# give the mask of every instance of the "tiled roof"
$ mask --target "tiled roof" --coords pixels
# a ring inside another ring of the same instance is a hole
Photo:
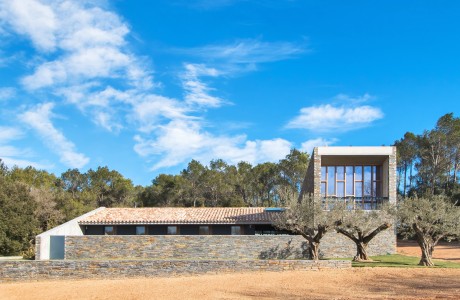
[[[273,216],[279,212],[273,211],[268,211],[262,207],[223,207],[211,208],[207,207],[193,208],[181,208],[165,207],[163,208],[107,208],[100,211],[95,214],[80,220],[78,224],[85,225],[118,224],[270,224]]]

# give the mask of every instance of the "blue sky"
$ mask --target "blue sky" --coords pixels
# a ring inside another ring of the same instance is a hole
[[[244,160],[254,164],[282,159],[293,147],[310,152],[313,146],[332,145],[390,145],[407,131],[418,133],[432,128],[439,117],[452,111],[458,117],[460,108],[460,1],[393,1],[197,0],[144,1],[112,0],[67,1],[63,0],[0,0],[0,158],[10,166],[33,166],[58,174],[70,168],[88,169],[103,165],[117,170],[137,184],[147,185],[159,173],[179,173],[192,158],[207,163],[214,158],[221,158],[232,164]]]

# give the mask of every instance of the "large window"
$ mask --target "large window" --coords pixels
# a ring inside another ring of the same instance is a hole
[[[355,199],[354,203],[361,204],[364,209],[372,209],[377,202],[377,199],[382,198],[382,167],[377,165],[349,165],[345,166],[321,166],[321,195],[326,198],[335,197],[339,198],[352,197]]]

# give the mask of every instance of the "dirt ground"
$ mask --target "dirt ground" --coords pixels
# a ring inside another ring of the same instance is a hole
[[[346,270],[297,271],[275,272],[253,272],[222,274],[209,274],[196,276],[165,278],[153,278],[109,280],[86,280],[9,283],[0,284],[0,299],[182,299],[307,299],[459,299],[460,291],[460,269],[446,269],[420,268],[412,269],[390,268],[355,268]],[[457,243],[456,247],[445,246],[436,249],[436,256],[454,261],[460,259],[460,247]],[[409,254],[416,254],[417,249],[409,242],[403,242],[397,252]]]
[[[440,242],[435,248],[433,255],[433,259],[441,259],[460,263],[460,242],[453,242],[449,243],[445,242]],[[421,251],[418,245],[415,241],[398,241],[398,245],[397,249],[398,253],[410,256],[421,256]]]

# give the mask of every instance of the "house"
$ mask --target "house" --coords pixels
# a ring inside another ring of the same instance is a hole
[[[101,207],[41,234],[36,237],[36,260],[61,259],[77,260],[82,259],[244,259],[271,258],[304,258],[307,254],[307,244],[302,237],[277,230],[271,225],[273,218],[283,209],[258,207],[220,208],[203,207],[199,208],[105,208]],[[396,149],[392,147],[316,147],[313,152],[301,191],[301,195],[310,195],[321,198],[326,202],[330,199],[346,199],[353,202],[355,207],[366,209],[378,209],[379,205],[385,201],[396,202]],[[346,238],[335,233],[328,233],[323,239],[321,249],[323,257],[348,257],[354,255],[355,247]],[[394,231],[389,230],[382,233],[374,239],[368,250],[371,255],[394,253],[396,248],[396,237]]]
[[[345,199],[353,201],[355,206],[366,210],[373,209],[377,209],[379,204],[385,202],[396,203],[396,147],[382,147],[317,147],[313,150],[307,172],[301,191],[301,196],[306,195],[322,198],[325,202],[329,199]]]

